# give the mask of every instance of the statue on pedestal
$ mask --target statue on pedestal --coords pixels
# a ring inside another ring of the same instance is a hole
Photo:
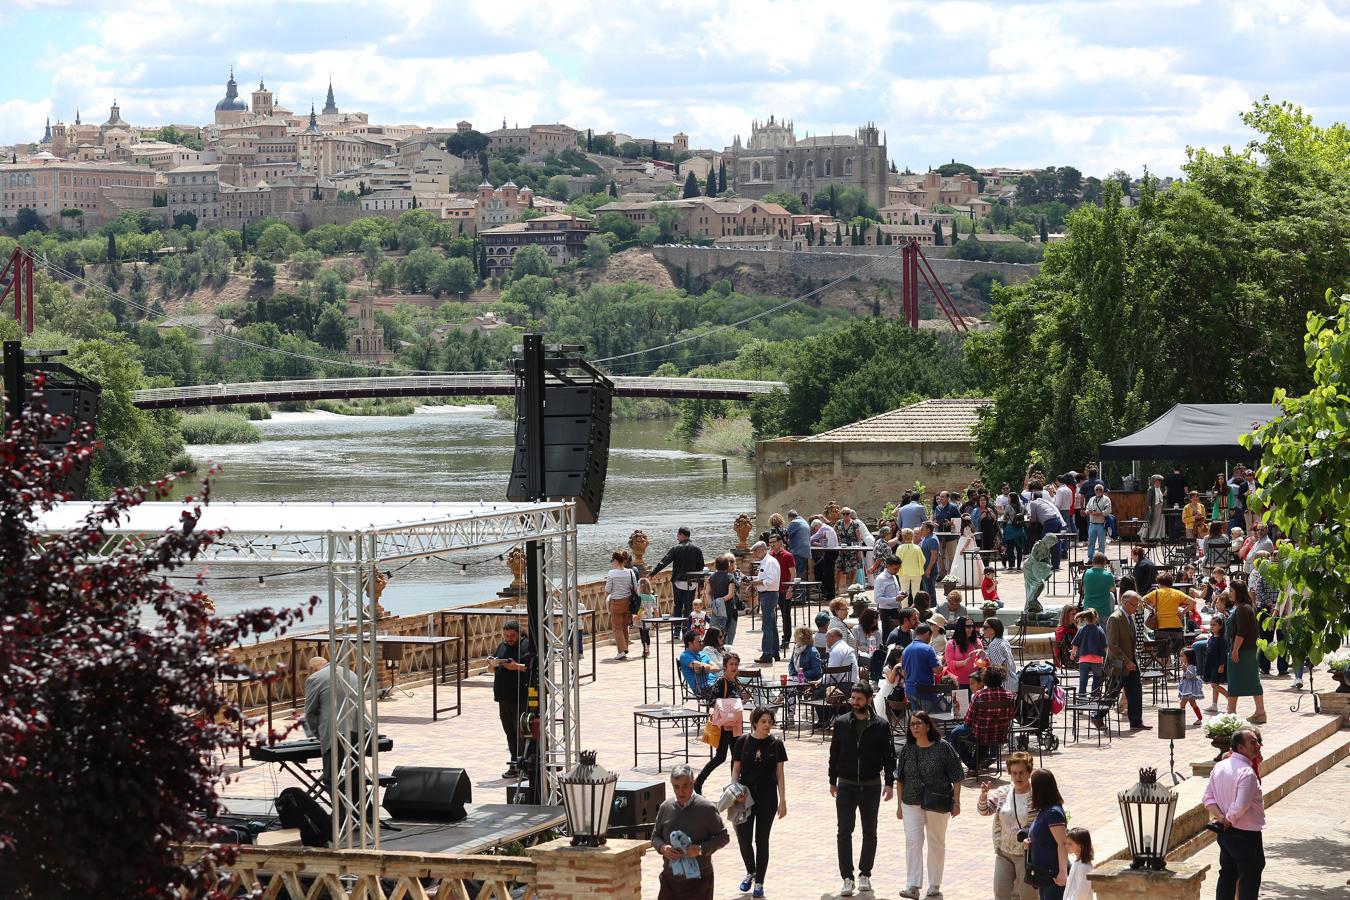
[[[644,560],[644,554],[650,543],[649,539],[642,529],[635,529],[630,536],[627,543],[633,555],[632,564],[639,572],[641,577],[645,577],[648,571]]]
[[[754,527],[754,519],[747,514],[742,513],[734,520],[733,529],[738,538],[738,542],[735,549],[737,556],[741,556],[749,552],[748,538]]]
[[[1059,539],[1057,534],[1047,534],[1037,541],[1028,557],[1024,560],[1023,567],[1025,594],[1025,614],[1031,617],[1044,611],[1039,598],[1052,572],[1051,559],[1052,548]]]
[[[837,501],[832,500],[827,503],[822,515],[826,524],[832,527],[837,523],[841,516],[842,512],[842,507]]]
[[[508,587],[498,592],[498,595],[504,598],[514,598],[526,596],[526,586],[524,580],[524,575],[526,568],[526,556],[524,550],[517,545],[505,554],[505,566],[512,572],[513,580]]]

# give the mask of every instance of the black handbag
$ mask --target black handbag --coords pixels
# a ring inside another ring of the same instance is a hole
[[[1024,869],[1024,882],[1037,889],[1048,887],[1054,884],[1056,876],[1049,868],[1031,864],[1029,850],[1026,854]]]
[[[943,813],[950,813],[954,805],[953,792],[949,784],[934,787],[926,785],[922,788],[921,797],[921,808],[927,811]]]

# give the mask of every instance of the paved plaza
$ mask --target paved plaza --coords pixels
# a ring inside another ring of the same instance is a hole
[[[432,722],[429,685],[413,687],[411,698],[399,693],[379,705],[379,729],[394,739],[393,752],[381,755],[382,771],[400,764],[465,767],[472,779],[475,803],[504,803],[507,755],[488,676],[479,673],[464,682],[464,714]],[[788,816],[774,825],[767,889],[768,896],[795,899],[833,897],[839,883],[835,853],[835,812],[827,781],[828,744],[819,737],[792,737],[785,741],[790,758],[787,766]],[[1140,766],[1168,767],[1168,744],[1150,731],[1119,735],[1099,749],[1091,736],[1045,755],[1044,764],[1056,773],[1072,823],[1118,839],[1120,825],[1115,792],[1134,783]],[[582,685],[581,746],[599,751],[599,761],[624,779],[660,777],[651,758],[633,768],[633,711],[643,703],[643,662],[639,655],[626,661],[612,660],[613,648],[601,642],[597,681]],[[992,848],[990,820],[977,815],[974,800],[979,787],[966,781],[962,814],[950,823],[944,893],[948,900],[989,900]],[[1307,697],[1298,713],[1289,709],[1297,698],[1285,678],[1263,678],[1267,694],[1266,753],[1268,757],[1328,721],[1313,713]],[[904,840],[894,803],[884,806],[880,821],[878,863],[872,876],[877,898],[895,898],[904,886]],[[231,782],[223,792],[230,796],[273,797],[292,782],[273,766],[249,762],[242,770],[230,765]],[[718,898],[734,898],[743,867],[734,842],[715,856]],[[1179,771],[1189,774],[1189,761],[1212,758],[1214,749],[1196,727],[1175,747]],[[655,898],[660,861],[649,853],[643,864],[644,896]],[[1336,836],[1330,817],[1323,836],[1308,841],[1309,852],[1344,839],[1345,813],[1339,813],[1340,837]],[[1020,572],[1001,577],[1003,596],[1020,606]],[[744,649],[758,648],[759,631],[743,627],[736,643]],[[730,780],[728,765],[709,778],[709,795]],[[697,765],[708,758],[707,746],[690,740],[690,760]],[[654,734],[644,731],[640,738],[642,750],[655,749]],[[786,663],[763,670],[766,681],[786,671]],[[1293,798],[1275,807],[1282,816],[1296,806]],[[668,678],[668,642],[662,645],[662,665]],[[1156,711],[1146,704],[1145,721],[1156,723]],[[1341,895],[1287,893],[1278,896],[1320,897]],[[1238,712],[1251,713],[1250,701],[1244,701]],[[1303,788],[1296,797],[1300,802],[1311,788]],[[1344,790],[1325,795],[1341,800]]]

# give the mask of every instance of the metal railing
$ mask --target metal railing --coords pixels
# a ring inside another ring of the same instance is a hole
[[[145,389],[132,392],[133,404],[141,408],[183,407],[272,401],[390,397],[514,395],[516,379],[510,374],[485,373],[253,382]],[[616,395],[636,397],[717,399],[744,399],[786,389],[782,382],[720,379],[663,377],[613,376]]]

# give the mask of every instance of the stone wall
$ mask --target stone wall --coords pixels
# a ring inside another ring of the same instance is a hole
[[[817,284],[848,276],[875,257],[884,257],[857,278],[867,281],[885,281],[900,284],[902,280],[902,266],[898,247],[849,247],[845,253],[839,248],[817,247],[802,251],[743,250],[680,245],[652,247],[652,253],[682,278],[686,270],[691,279],[711,280],[742,267],[760,268],[765,274],[787,275],[804,283],[809,280]],[[997,275],[1009,284],[1026,281],[1039,273],[1041,265],[987,262],[941,258],[925,249],[925,253],[937,277],[954,297],[963,290],[965,282],[979,272]],[[921,298],[928,295],[927,287],[921,284]]]
[[[756,523],[767,522],[770,514],[796,508],[804,517],[823,510],[830,500],[856,508],[869,522],[875,520],[885,504],[898,501],[900,495],[917,481],[924,485],[926,497],[942,489],[964,490],[978,476],[974,452],[968,443],[804,442],[794,438],[780,438],[756,443]]]

